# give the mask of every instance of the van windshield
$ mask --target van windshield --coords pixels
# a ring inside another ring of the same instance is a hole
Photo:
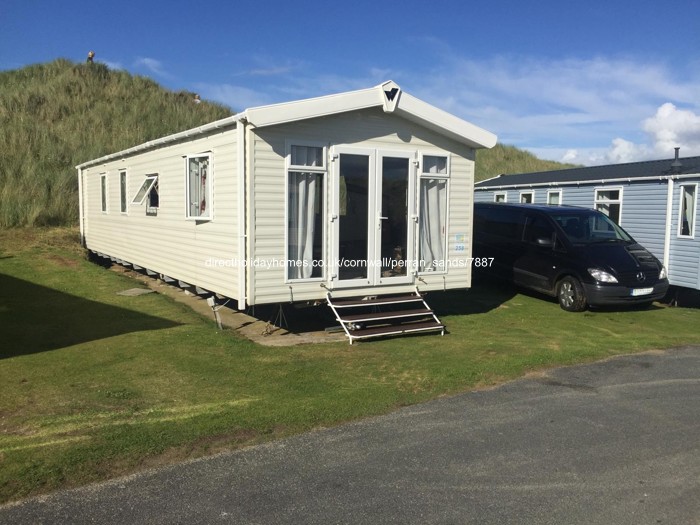
[[[593,213],[578,213],[574,214],[570,213],[558,215],[552,215],[552,219],[559,225],[566,235],[570,242],[574,244],[587,244],[603,242],[633,242],[632,238],[620,227],[605,215],[601,213],[591,212]]]

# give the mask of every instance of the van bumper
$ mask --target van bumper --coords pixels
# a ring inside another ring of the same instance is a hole
[[[588,304],[592,306],[617,305],[646,303],[662,299],[666,294],[669,287],[668,279],[656,283],[653,287],[653,291],[640,295],[633,295],[633,288],[617,285],[606,285],[582,283]]]

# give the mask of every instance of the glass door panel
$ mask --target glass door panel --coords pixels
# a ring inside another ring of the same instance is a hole
[[[380,198],[379,221],[379,242],[377,258],[379,263],[379,282],[384,283],[391,281],[403,280],[410,274],[409,267],[411,258],[409,242],[410,186],[410,158],[406,157],[382,156],[381,161],[380,177],[377,194]]]
[[[369,278],[368,270],[369,250],[369,234],[370,160],[369,155],[339,154],[338,200],[338,277],[339,281],[365,280]]]

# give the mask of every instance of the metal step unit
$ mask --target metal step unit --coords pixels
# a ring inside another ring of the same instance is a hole
[[[370,296],[355,298],[333,299],[331,292],[327,293],[327,302],[349,339],[351,345],[355,339],[360,339],[408,333],[438,331],[444,336],[445,328],[423,297],[416,289],[415,293],[389,296]]]

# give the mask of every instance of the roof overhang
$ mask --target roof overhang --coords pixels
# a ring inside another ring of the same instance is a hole
[[[237,125],[241,120],[253,127],[260,128],[366,109],[380,107],[387,113],[392,113],[473,148],[492,148],[497,142],[496,135],[472,124],[406,93],[394,81],[388,81],[372,88],[301,100],[251,108],[232,116],[192,129],[164,137],[81,164],[77,168],[85,168],[128,156],[161,146]]]
[[[374,87],[361,90],[291,102],[251,108],[244,111],[242,115],[252,126],[260,128],[376,107],[382,108],[386,113],[392,113],[474,148],[492,148],[497,142],[496,135],[406,93],[401,91],[400,87],[391,80]]]

